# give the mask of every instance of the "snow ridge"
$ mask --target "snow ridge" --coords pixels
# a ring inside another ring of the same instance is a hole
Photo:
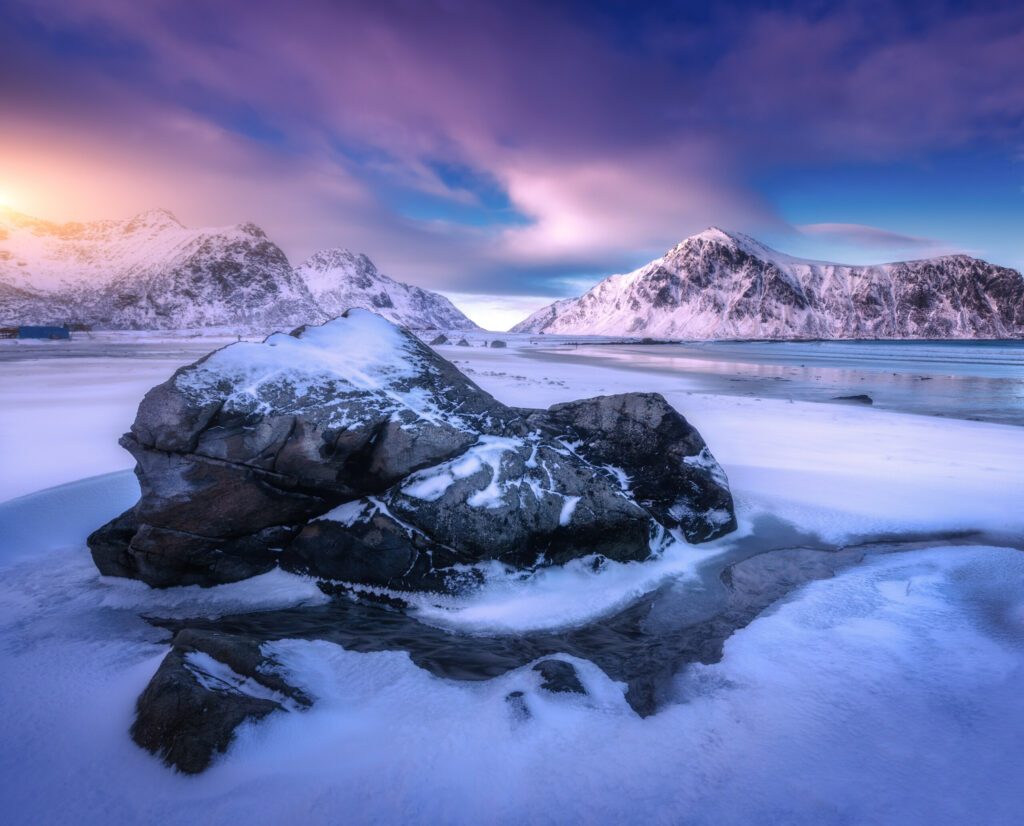
[[[679,243],[663,256],[630,273],[609,276],[579,298],[561,300],[539,310],[512,328],[512,332],[644,336],[682,339],[1011,338],[1024,336],[1024,278],[1016,271],[962,255],[867,266],[854,266],[795,258],[772,249],[753,238],[712,227]]]
[[[442,295],[394,281],[380,273],[367,257],[339,249],[319,252],[298,268],[293,268],[282,250],[254,223],[218,228],[187,229],[169,210],[151,209],[129,219],[57,224],[0,209],[0,325],[71,323],[106,329],[164,329],[225,327],[264,332],[326,321],[352,307],[374,310],[394,322],[415,329],[478,329]]]

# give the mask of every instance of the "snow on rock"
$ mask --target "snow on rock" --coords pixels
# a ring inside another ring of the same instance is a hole
[[[710,228],[681,242],[660,258],[631,273],[609,276],[579,298],[561,300],[541,309],[514,327],[512,332],[644,336],[687,339],[928,338],[1003,338],[1024,336],[1024,280],[1018,272],[962,255],[870,266],[853,266],[799,259],[778,252],[745,235]]]
[[[102,573],[138,578],[156,586],[229,582],[282,566],[328,579],[412,589],[446,587],[446,577],[466,566],[492,560],[518,568],[600,554],[619,561],[646,559],[669,541],[677,527],[692,541],[704,541],[733,530],[732,503],[724,477],[711,458],[698,467],[684,461],[707,450],[699,435],[658,396],[623,396],[559,406],[548,412],[515,410],[499,403],[412,334],[365,310],[353,310],[327,324],[227,346],[184,368],[145,395],[131,430],[120,443],[135,456],[142,496],[138,504],[91,535],[90,548]],[[659,452],[657,469],[646,469],[652,450]],[[725,508],[731,519],[701,516]],[[620,472],[633,479],[633,490],[621,486]],[[677,505],[691,514],[684,520],[672,514]]]
[[[700,435],[660,394],[628,393],[554,405],[548,411],[536,411],[528,418],[531,423],[552,433],[572,433],[575,440],[573,448],[604,468],[611,468],[614,481],[622,490],[627,490],[664,526],[681,529],[690,542],[702,542],[736,528],[732,501],[725,473],[711,454]]]
[[[129,220],[55,224],[0,209],[0,324],[72,323],[107,329],[162,329],[220,327],[264,331],[321,322],[354,307],[370,309],[412,329],[478,329],[442,295],[394,281],[379,273],[367,257],[342,250],[321,251],[294,270],[282,250],[251,222],[231,227],[199,229],[186,228],[168,210],[148,210]]]

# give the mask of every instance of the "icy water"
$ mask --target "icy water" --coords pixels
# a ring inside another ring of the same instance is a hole
[[[1024,425],[1024,341],[861,342],[712,342],[681,344],[595,344],[527,352],[531,357],[652,371],[679,377],[691,391],[818,402],[837,402],[836,396],[869,395],[878,408],[903,412]]]
[[[548,656],[567,655],[595,663],[607,676],[626,685],[625,700],[643,718],[677,699],[671,689],[678,673],[689,664],[712,664],[721,661],[725,641],[774,603],[807,582],[830,577],[871,557],[928,548],[965,546],[999,539],[978,533],[908,537],[895,541],[870,541],[842,547],[830,546],[806,535],[807,543],[774,547],[770,537],[790,538],[798,532],[779,522],[764,525],[725,556],[705,566],[696,581],[669,580],[624,609],[580,626],[510,635],[461,634],[423,622],[396,598],[381,600],[367,593],[343,592],[327,604],[227,616],[214,619],[169,620],[151,617],[149,622],[172,631],[191,628],[236,634],[263,642],[284,639],[324,640],[358,652],[400,651],[407,653],[414,664],[436,676],[459,681],[488,681]]]

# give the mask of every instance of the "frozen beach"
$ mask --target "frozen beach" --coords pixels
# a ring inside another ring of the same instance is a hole
[[[139,616],[183,619],[324,606],[327,600],[309,580],[277,572],[233,585],[154,591],[137,582],[99,577],[83,544],[88,532],[135,502],[131,457],[117,445],[145,391],[223,340],[98,341],[0,350],[0,566],[0,806],[18,822],[278,822],[299,817],[309,822],[750,823],[1015,823],[1024,798],[1018,789],[1024,754],[1015,734],[1024,721],[1018,698],[1024,689],[1024,420],[1020,345],[832,344],[596,345],[503,335],[507,348],[441,346],[437,350],[505,404],[535,407],[611,392],[659,391],[697,427],[729,476],[741,529],[714,543],[676,548],[650,563],[548,569],[525,578],[498,578],[468,595],[414,601],[413,620],[462,637],[534,644],[538,634],[566,641],[588,693],[582,698],[541,693],[526,663],[487,678],[457,679],[418,664],[422,654],[385,641],[372,650],[305,638],[270,643],[297,683],[318,700],[309,712],[276,715],[245,729],[226,755],[198,779],[176,776],[127,737],[136,697],[167,650],[168,635]],[[716,585],[725,566],[769,552],[848,554],[836,576],[803,584],[725,640],[720,662],[689,662],[670,641],[718,611]],[[642,718],[626,701],[617,643],[586,647],[573,629],[619,629],[625,621],[652,641],[642,655],[663,662],[656,713]],[[532,717],[510,718],[505,696],[524,691]],[[874,406],[841,403],[832,396],[871,394]],[[469,336],[475,346],[500,336]]]

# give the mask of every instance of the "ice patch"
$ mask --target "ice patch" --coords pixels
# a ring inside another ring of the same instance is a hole
[[[312,521],[331,521],[339,523],[346,527],[350,527],[361,520],[365,517],[370,506],[363,500],[354,500],[336,507]]]
[[[712,455],[706,445],[698,454],[691,456],[684,457],[683,461],[685,465],[707,471],[718,485],[724,487],[728,487],[728,479],[725,473],[719,464]]]
[[[502,504],[501,496],[503,489],[499,482],[502,458],[506,452],[518,450],[525,443],[520,439],[492,436],[482,436],[478,442],[457,458],[413,474],[401,488],[402,493],[413,498],[429,501],[436,501],[457,481],[474,475],[487,467],[490,471],[490,479],[486,487],[472,494],[467,501],[472,507],[496,507]]]
[[[621,490],[628,493],[631,489],[631,482],[629,477],[623,469],[609,464],[600,466],[605,470],[611,474],[615,479]]]
[[[267,700],[278,704],[288,711],[299,711],[303,707],[288,696],[267,687],[253,678],[239,674],[224,663],[201,651],[191,651],[185,655],[185,665],[202,687],[210,691],[242,694],[254,698]]]
[[[689,545],[670,536],[667,547],[658,556],[641,563],[622,563],[606,560],[599,566],[594,565],[594,557],[575,560],[564,565],[542,568],[529,573],[507,570],[498,565],[489,566],[484,586],[465,594],[453,595],[423,594],[402,594],[422,621],[467,633],[511,634],[580,625],[621,608],[657,587],[668,579],[694,577],[700,565],[732,548],[731,540],[722,540],[698,546]]]
[[[572,516],[581,497],[577,496],[566,496],[560,512],[559,523],[561,527],[568,527],[572,521]]]
[[[90,804],[79,821],[237,824],[285,822],[301,811],[325,822],[530,823],[558,819],[577,823],[670,822],[723,825],[774,822],[827,826],[852,823],[1015,824],[1019,821],[1020,730],[1024,723],[1024,553],[1008,549],[949,547],[884,557],[803,589],[732,637],[718,665],[689,667],[675,682],[675,701],[651,718],[639,719],[627,705],[619,685],[593,665],[570,657],[589,695],[548,695],[529,666],[483,682],[454,682],[432,677],[400,653],[358,654],[324,642],[276,641],[267,649],[296,686],[317,699],[307,713],[272,715],[258,725],[242,727],[234,744],[208,773],[186,781],[134,746],[127,737],[136,698],[166,653],[166,635],[139,619],[140,612],[179,616],[210,615],[279,606],[317,594],[314,583],[276,573],[226,587],[153,590],[138,583],[98,578],[85,550],[39,552],[7,567],[0,585],[0,806],[13,822],[61,822],[75,800]],[[462,605],[417,608],[459,630],[524,629],[591,616],[654,586],[659,576],[681,576],[708,547],[679,546],[643,566],[609,563],[596,573],[581,563],[494,585]],[[506,696],[520,690],[528,718],[516,718]],[[229,685],[236,677],[199,660],[200,669]]]

